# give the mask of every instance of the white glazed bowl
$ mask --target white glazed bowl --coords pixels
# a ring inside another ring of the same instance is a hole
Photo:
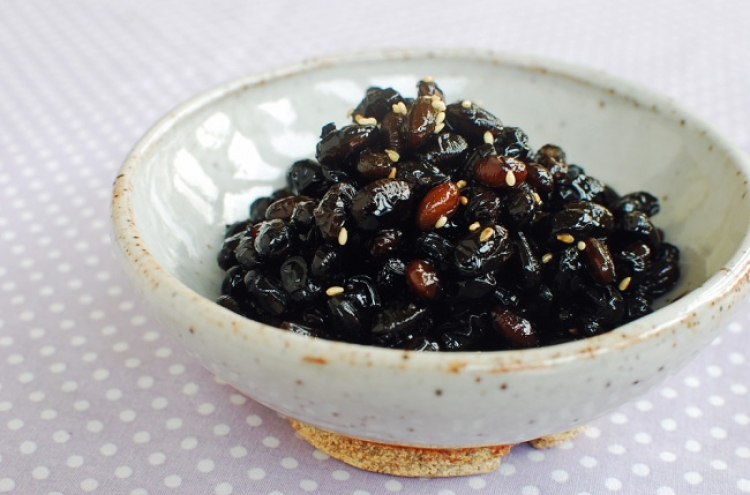
[[[747,158],[703,121],[663,97],[596,71],[524,56],[461,50],[393,50],[326,58],[233,81],[195,97],[166,115],[138,142],[123,165],[114,185],[113,218],[117,250],[125,271],[163,323],[205,367],[255,400],[300,421],[345,435],[399,445],[458,447],[517,443],[579,426],[642,394],[674,372],[712,340],[728,310],[746,295],[748,287],[749,164]],[[684,296],[648,316],[603,335],[548,348],[480,353],[419,353],[311,339],[245,319],[215,304],[223,274],[215,260],[226,224],[246,217],[249,201],[282,185],[286,167],[297,158],[313,156],[321,125],[333,120],[342,125],[369,85],[390,86],[412,96],[418,78],[433,74],[450,101],[467,98],[478,101],[508,124],[526,129],[534,148],[551,141],[562,146],[570,159],[623,193],[646,189],[662,199],[662,211],[655,220],[671,242],[681,247],[683,278],[672,294]]]

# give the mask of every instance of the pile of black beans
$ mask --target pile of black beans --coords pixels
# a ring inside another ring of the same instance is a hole
[[[621,195],[567,160],[563,149],[550,143],[533,152],[522,129],[503,125],[498,118],[469,100],[446,104],[441,90],[430,77],[417,84],[417,98],[407,98],[390,88],[370,88],[352,114],[352,123],[339,128],[332,124],[324,125],[314,159],[299,160],[288,168],[285,187],[250,204],[249,219],[227,226],[217,263],[226,273],[217,303],[244,316],[304,335],[362,344],[423,351],[467,351],[516,349],[550,345],[600,334],[651,312],[651,302],[671,289],[679,277],[678,248],[663,241],[664,235],[650,220],[659,210],[658,199],[645,191]]]

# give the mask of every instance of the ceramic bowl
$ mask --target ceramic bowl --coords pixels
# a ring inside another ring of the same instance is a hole
[[[207,369],[260,403],[304,423],[347,436],[396,445],[432,447],[461,447],[512,444],[581,426],[649,390],[687,362],[714,338],[726,313],[748,293],[749,160],[705,122],[664,97],[597,71],[525,56],[462,50],[393,50],[325,58],[232,81],[193,98],[164,116],[133,148],[114,183],[113,218],[116,249],[125,271],[164,325]],[[599,336],[555,346],[525,350],[476,353],[419,353],[311,339],[246,319],[215,304],[223,274],[215,263],[225,224],[245,218],[250,201],[283,185],[285,168],[296,159],[313,156],[321,125],[334,120],[341,126],[368,86],[390,86],[411,96],[418,78],[432,74],[451,101],[467,98],[478,101],[508,124],[524,128],[534,148],[549,142],[561,145],[571,160],[622,192],[648,190],[662,199],[662,211],[655,219],[670,241],[682,248],[682,280],[655,313]]]

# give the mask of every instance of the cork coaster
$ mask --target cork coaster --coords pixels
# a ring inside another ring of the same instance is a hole
[[[499,467],[502,457],[509,453],[512,445],[449,449],[412,447],[386,444],[349,437],[304,424],[290,418],[290,423],[305,440],[323,452],[359,469],[397,476],[430,478],[475,475],[494,471]]]
[[[537,449],[547,449],[555,447],[579,435],[588,427],[585,425],[555,434],[545,436],[529,441],[532,446]]]

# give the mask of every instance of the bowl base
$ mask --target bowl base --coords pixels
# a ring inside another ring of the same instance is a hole
[[[429,448],[387,444],[350,437],[318,428],[289,418],[289,422],[302,438],[321,451],[356,468],[368,471],[397,476],[431,478],[474,475],[492,472],[500,466],[501,459],[510,452],[512,445],[505,445],[459,448]],[[578,435],[586,427],[580,427],[568,431],[539,438],[529,442],[536,448],[552,448]]]

